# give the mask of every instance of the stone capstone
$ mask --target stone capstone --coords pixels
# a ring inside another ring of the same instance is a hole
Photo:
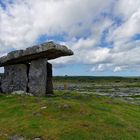
[[[27,87],[27,83],[28,79],[27,76],[27,66],[24,64],[16,64],[18,65],[14,65],[6,66],[4,67],[5,71],[5,72],[1,81],[1,88],[2,92],[6,93],[10,93],[14,91],[20,91],[18,90],[26,91]]]
[[[43,58],[47,58],[47,60],[54,59],[62,56],[66,56],[73,55],[73,52],[66,47],[67,46],[57,44],[53,42],[46,42],[48,43],[44,43],[36,46],[30,47],[25,50],[21,50],[13,51],[9,53],[7,54],[9,55],[0,58],[0,67],[8,65],[18,64],[23,63],[27,63],[33,61],[31,60],[35,60]]]

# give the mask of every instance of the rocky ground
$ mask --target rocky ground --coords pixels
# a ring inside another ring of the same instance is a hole
[[[57,90],[58,90],[77,91],[78,93],[87,94],[92,94],[99,95],[108,96],[112,98],[119,98],[130,103],[135,103],[140,105],[140,78],[129,78],[125,79],[125,78],[120,79],[116,78],[109,80],[111,79],[106,79],[102,78],[98,80],[93,78],[94,79],[85,80],[87,79],[86,76],[84,81],[84,76],[82,81],[76,81],[76,80],[75,76],[73,79],[69,80],[69,78],[65,79],[62,81],[60,76],[60,79],[55,79],[54,82],[54,89]]]

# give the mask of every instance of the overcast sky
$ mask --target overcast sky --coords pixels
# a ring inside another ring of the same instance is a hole
[[[116,75],[131,76],[140,75],[140,6],[140,0],[0,0],[0,56],[4,55],[11,51],[19,49],[24,49],[35,44],[39,44],[48,41],[52,40],[58,43],[64,44],[74,51],[75,55],[70,57],[65,57],[58,59],[52,61],[54,68],[54,75]]]

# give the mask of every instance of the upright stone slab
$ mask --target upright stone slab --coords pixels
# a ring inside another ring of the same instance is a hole
[[[29,72],[28,78],[29,76],[29,82],[28,84],[29,92],[37,96],[42,96],[46,95],[46,91],[47,79],[47,59],[41,59],[32,61],[31,60]]]
[[[2,92],[7,93],[9,93],[15,91],[26,91],[27,87],[27,80],[28,82],[27,74],[27,65],[23,64],[19,64],[15,65],[4,66],[5,72],[3,76],[1,84],[1,88]]]
[[[1,87],[1,83],[3,74],[0,73],[0,92],[2,92]]]
[[[47,64],[47,87],[46,85],[47,90],[47,94],[53,94],[53,89],[52,76],[52,64],[48,63]]]

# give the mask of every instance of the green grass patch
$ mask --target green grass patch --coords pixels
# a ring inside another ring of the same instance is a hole
[[[128,104],[116,99],[111,99],[107,97],[96,96],[89,94],[80,94],[73,92],[60,92],[56,91],[54,97],[34,97],[11,95],[0,95],[0,140],[8,140],[10,136],[16,135],[23,136],[27,139],[32,139],[36,137],[40,137],[43,139],[48,140],[136,140],[140,139],[140,108],[138,105]]]

